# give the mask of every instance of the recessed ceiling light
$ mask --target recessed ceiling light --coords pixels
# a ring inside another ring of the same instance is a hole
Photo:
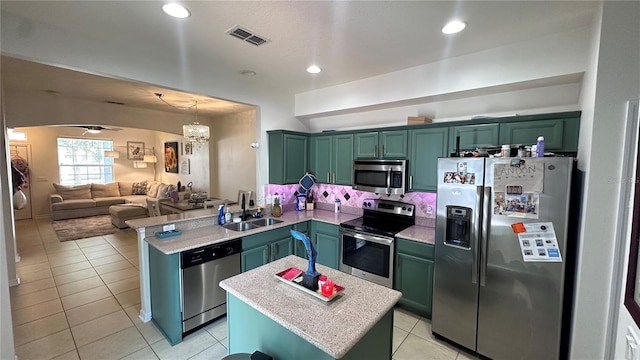
[[[317,74],[315,73],[320,73],[322,70],[322,68],[321,68],[316,65],[311,65],[313,66],[309,66],[306,70],[308,73]]]
[[[173,17],[180,18],[186,18],[190,16],[190,14],[189,10],[184,7],[183,6],[176,3],[170,3],[169,4],[165,4],[162,8],[165,13]]]
[[[241,75],[248,76],[255,76],[257,73],[255,71],[249,70],[241,70],[240,73]]]
[[[466,22],[455,20],[456,21],[451,21],[445,25],[442,29],[443,34],[453,34],[457,33],[461,31],[467,26]]]

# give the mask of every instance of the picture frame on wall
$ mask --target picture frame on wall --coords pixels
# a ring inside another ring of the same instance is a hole
[[[192,155],[193,151],[193,146],[191,142],[188,141],[184,143],[184,154],[187,155]]]
[[[144,142],[127,141],[127,160],[142,161],[144,158]]]
[[[178,142],[165,142],[164,145],[165,168],[165,172],[172,173],[178,173]]]
[[[183,159],[182,158],[180,165],[180,170],[182,175],[189,175],[190,173],[190,160],[187,158]]]

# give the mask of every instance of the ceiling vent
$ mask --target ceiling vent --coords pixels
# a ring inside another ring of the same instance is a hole
[[[225,32],[227,34],[245,41],[254,45],[259,46],[267,43],[271,41],[262,36],[258,35],[251,31],[245,28],[236,25],[230,29]]]

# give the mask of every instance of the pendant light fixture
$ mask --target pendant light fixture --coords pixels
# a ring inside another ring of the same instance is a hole
[[[195,108],[195,121],[191,124],[183,125],[183,135],[190,143],[200,144],[208,141],[210,137],[210,131],[209,126],[203,125],[198,122],[198,115],[197,100],[194,101],[194,105],[187,107],[181,107],[175,106],[169,103],[163,99],[163,94],[159,93],[154,93],[161,101],[170,106],[182,110],[187,110],[191,108]]]
[[[194,106],[195,108],[195,121],[191,124],[187,125],[183,125],[183,135],[186,139],[192,143],[196,143],[200,144],[208,141],[210,137],[210,131],[208,126],[199,123],[197,117],[197,99]]]

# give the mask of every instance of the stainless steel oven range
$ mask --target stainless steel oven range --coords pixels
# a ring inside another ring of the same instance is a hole
[[[394,238],[397,233],[415,224],[415,205],[408,203],[379,199],[372,199],[363,201],[363,208],[364,212],[362,217],[340,224],[340,270],[350,274],[390,288],[393,288],[393,275],[395,252]]]

